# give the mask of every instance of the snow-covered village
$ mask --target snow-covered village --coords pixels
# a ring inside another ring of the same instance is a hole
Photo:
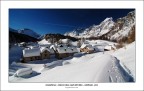
[[[9,82],[15,83],[24,82],[48,82],[46,83],[53,82],[85,82],[108,83],[116,83],[131,82],[135,82],[135,42],[135,11],[133,10],[122,16],[114,20],[113,21],[113,17],[108,16],[100,22],[98,24],[94,24],[88,27],[82,28],[75,28],[66,32],[62,34],[56,33],[48,33],[41,35],[35,31],[29,28],[17,29],[9,27]],[[71,26],[65,25],[60,26],[70,27]],[[55,24],[57,27],[61,25]],[[51,25],[53,24],[48,24]]]

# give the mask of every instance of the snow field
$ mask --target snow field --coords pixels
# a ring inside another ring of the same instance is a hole
[[[98,52],[90,54],[81,53],[77,53],[72,57],[65,58],[61,60],[58,60],[54,58],[43,60],[35,61],[27,63],[19,63],[13,64],[13,66],[16,65],[33,68],[31,69],[36,73],[27,77],[12,77],[10,74],[9,79],[9,81],[12,82],[99,82],[105,83],[114,82],[134,82],[135,80],[135,42],[131,44],[123,48],[119,49],[115,51],[102,52]],[[98,41],[88,41],[88,43],[94,46],[101,45],[111,45],[115,43],[101,40],[96,40]],[[14,71],[10,69],[10,73]],[[101,49],[102,51],[104,47],[101,47]]]
[[[64,61],[70,63],[67,65],[58,65],[59,62],[60,63],[64,63],[61,61],[57,62],[53,62],[52,61],[53,65],[57,65],[53,68],[47,69],[47,68],[43,71],[41,71],[41,74],[37,76],[31,78],[25,79],[19,79],[14,82],[124,82],[128,81],[124,78],[127,78],[123,75],[123,71],[120,69],[119,68],[119,64],[118,60],[114,57],[110,55],[106,54],[103,54],[103,56],[100,52],[97,56],[95,52],[94,54],[90,54],[76,58]],[[41,65],[39,65],[40,66],[39,68],[42,68]],[[39,70],[41,69],[36,69]],[[49,66],[51,66],[50,64]],[[37,66],[38,67],[38,64]]]

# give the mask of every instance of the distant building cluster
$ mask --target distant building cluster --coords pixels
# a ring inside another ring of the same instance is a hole
[[[48,41],[47,40],[43,40],[37,43],[32,43],[30,44],[23,42],[19,44],[22,48],[22,46],[24,47],[23,52],[23,62],[25,62],[37,60],[50,59],[51,54],[52,55],[55,55],[55,58],[60,59],[65,58],[71,56],[75,55],[74,54],[79,52],[79,46],[81,51],[82,52],[91,53],[95,51],[91,48],[89,48],[93,46],[88,45],[90,46],[84,46],[84,43],[81,48],[81,46],[82,42],[78,41],[80,42],[73,42],[68,39],[61,39],[60,38],[59,43],[57,43],[51,44],[53,43],[48,43]],[[86,50],[84,49],[87,48]]]
[[[23,62],[27,62],[37,60],[50,59],[52,54],[53,55],[58,59],[61,59],[72,56],[76,53],[81,52],[88,53],[92,53],[98,50],[88,43],[87,44],[83,38],[80,40],[75,42],[71,41],[68,39],[60,39],[58,43],[57,42],[55,43],[50,43],[46,40],[45,39],[37,43],[23,43],[25,42],[19,43],[21,44],[19,45],[24,47],[23,52],[23,56],[22,60]],[[114,48],[112,46],[108,45],[107,47],[106,45],[103,51],[109,50],[113,50]]]

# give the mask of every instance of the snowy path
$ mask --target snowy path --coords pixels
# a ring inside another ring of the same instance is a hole
[[[119,59],[123,68],[134,78],[135,81],[135,76],[136,72],[135,74],[136,67],[135,69],[136,65],[136,57],[134,56],[136,56],[135,52],[136,54],[135,49],[135,42],[131,43],[133,44],[128,45],[124,48],[122,48],[111,54],[113,55]]]
[[[31,66],[35,71],[40,72],[40,74],[39,75],[28,78],[23,78],[19,77],[19,78],[10,79],[11,82],[126,82],[133,81],[133,80],[130,75],[126,73],[120,65],[118,59],[112,56],[107,54],[98,53],[94,53],[92,54],[88,54],[86,55],[73,57],[72,59],[65,60],[61,60],[54,63],[57,65],[58,63],[62,65],[60,65],[56,66],[53,68],[47,69],[49,68],[44,69],[43,69],[42,65],[43,64],[24,64]],[[63,65],[63,62],[67,62],[70,64]]]

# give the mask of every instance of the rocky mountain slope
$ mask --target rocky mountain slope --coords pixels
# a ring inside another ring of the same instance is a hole
[[[25,28],[16,30],[16,29],[9,28],[9,31],[21,34],[24,34],[38,39],[38,38],[41,36],[32,30],[27,28]]]
[[[102,39],[110,40],[112,41],[119,42],[123,41],[124,42],[133,42],[135,39],[135,11],[131,11],[133,12],[129,12],[125,17],[119,18],[115,21],[114,22],[112,17],[108,18],[107,18],[98,25],[94,25],[89,27],[85,29],[77,29],[79,30],[75,29],[75,30],[70,32],[66,32],[64,35],[80,38],[82,37],[87,38]]]
[[[103,36],[101,35],[105,34],[110,31],[110,30],[114,25],[114,23],[112,17],[108,18],[105,19],[105,20],[100,23],[100,25],[95,25],[88,27],[90,28],[82,29],[77,29],[71,32],[68,32],[64,34],[64,35],[76,37],[86,37],[86,38],[90,37],[94,37]]]
[[[11,28],[9,28],[9,43],[14,43],[27,42],[34,42],[38,41],[38,39],[24,34],[19,33],[15,30]]]
[[[23,29],[18,30],[18,34],[19,33],[31,36],[32,37],[37,38],[41,36],[32,30],[27,28],[25,28]]]

